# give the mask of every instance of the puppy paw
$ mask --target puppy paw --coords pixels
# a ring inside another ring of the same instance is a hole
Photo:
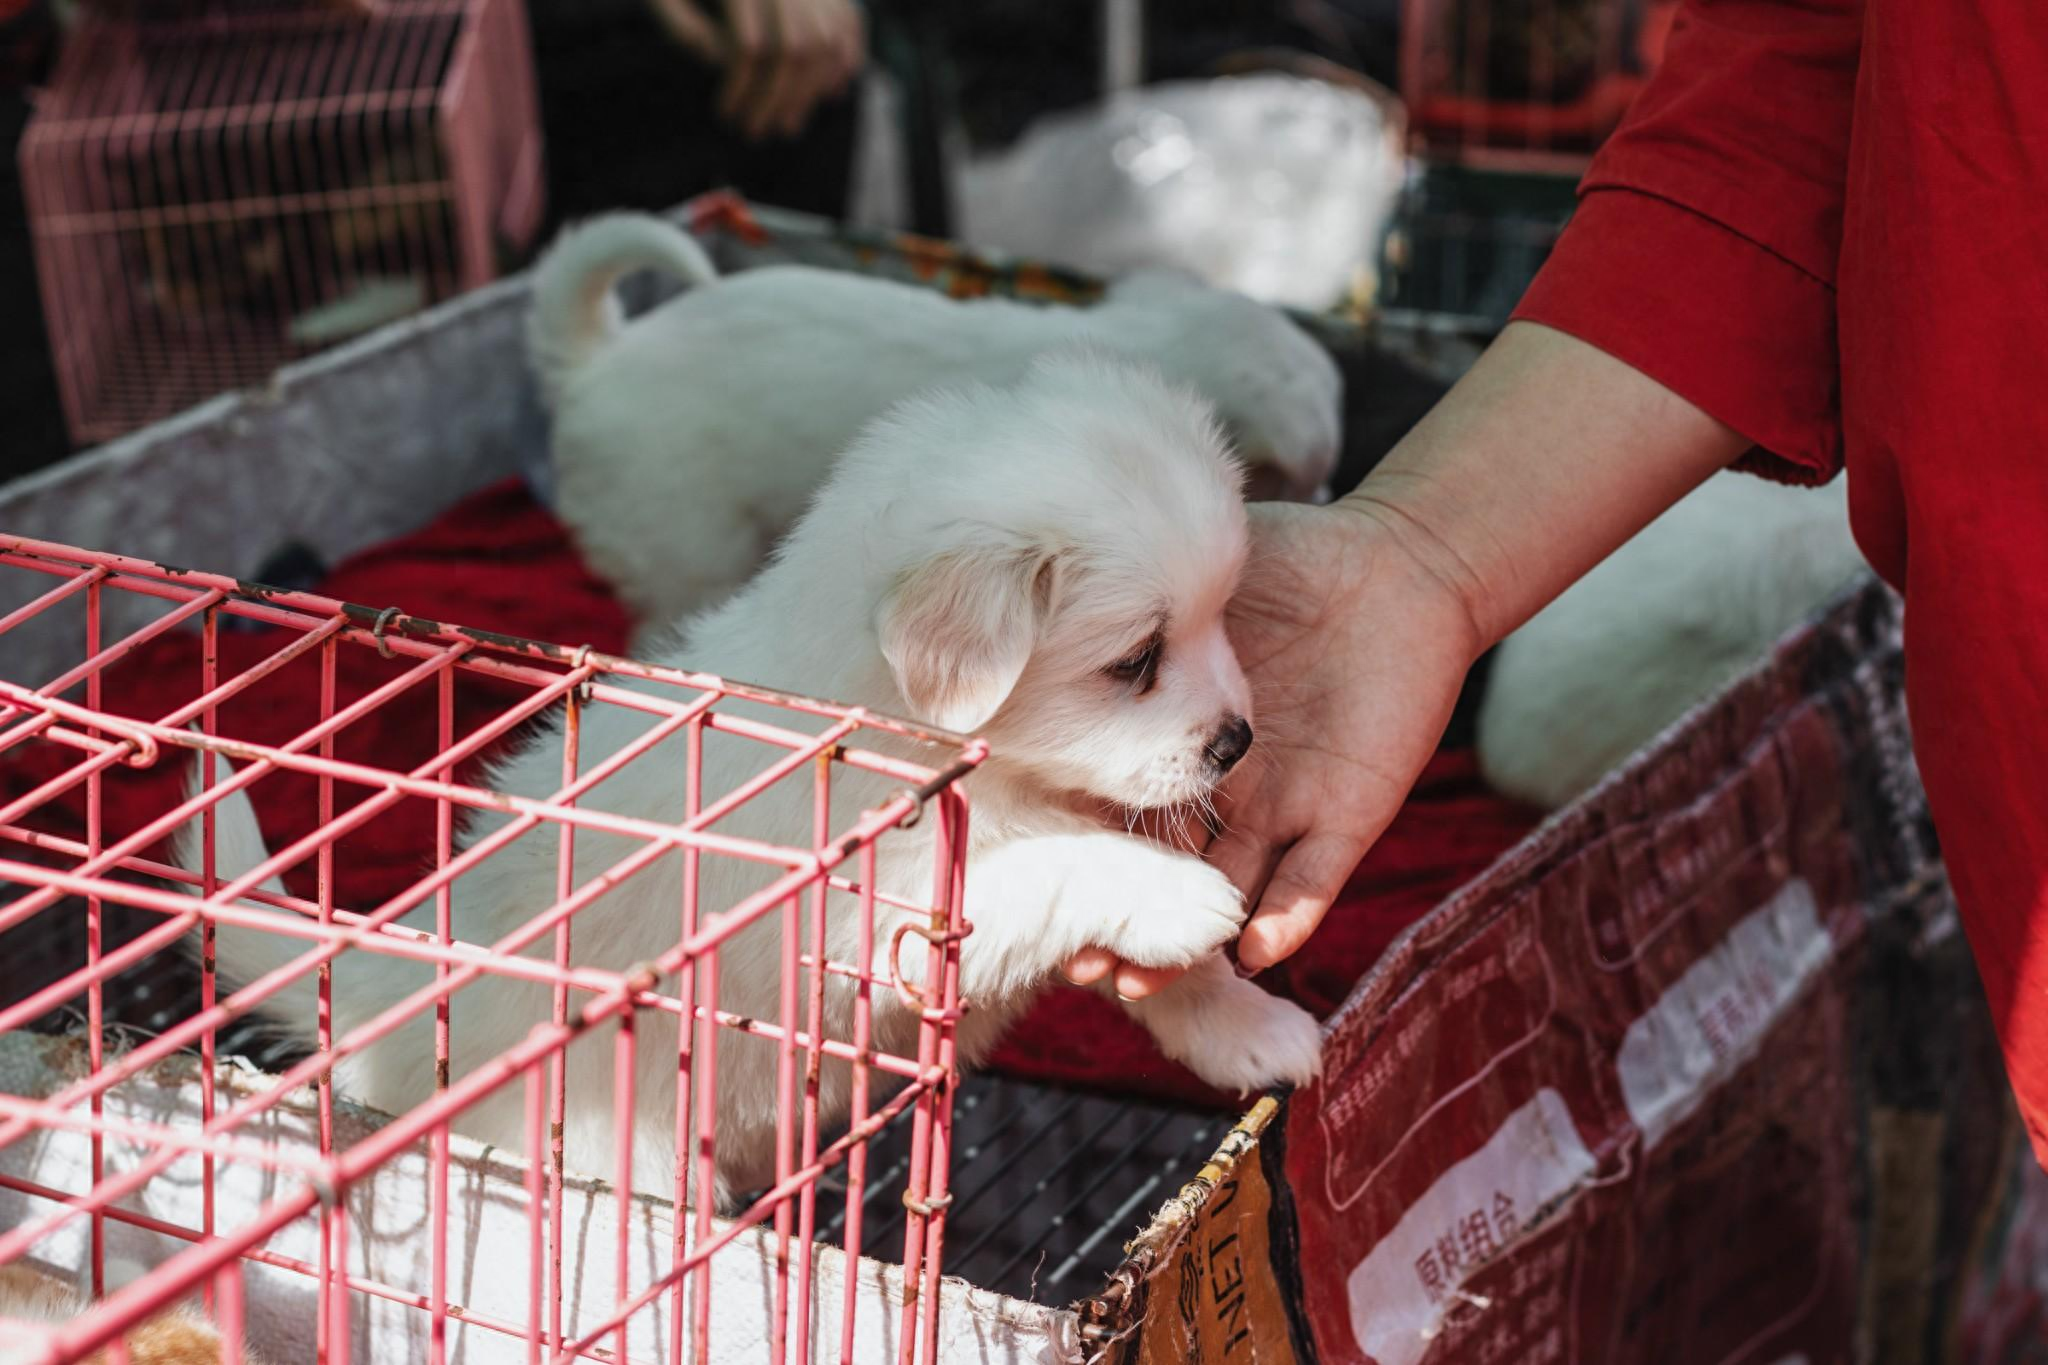
[[[1321,1065],[1321,1037],[1318,1023],[1304,1010],[1238,977],[1228,962],[1213,956],[1158,994],[1125,1004],[1125,1010],[1147,1028],[1164,1052],[1216,1088],[1233,1093],[1263,1091],[1282,1085],[1302,1085],[1318,1076]]]
[[[1136,892],[1118,941],[1107,945],[1126,961],[1149,968],[1185,968],[1220,951],[1235,939],[1247,915],[1243,895],[1218,870],[1192,857],[1161,853]]]
[[[1297,1086],[1311,1082],[1321,1071],[1322,1041],[1318,1023],[1305,1009],[1248,985],[1249,993],[1218,1004],[1182,1060],[1204,1082],[1226,1092],[1262,1092],[1282,1085]]]

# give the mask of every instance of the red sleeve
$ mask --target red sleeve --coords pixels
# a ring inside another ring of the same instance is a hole
[[[1834,475],[1841,461],[1834,283],[1862,20],[1862,0],[1685,0],[1657,75],[1584,177],[1579,211],[1514,316],[1576,335],[1649,375],[1758,443],[1746,465],[1774,476],[1812,483]]]

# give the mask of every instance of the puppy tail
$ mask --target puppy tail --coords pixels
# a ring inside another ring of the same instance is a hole
[[[291,962],[313,946],[311,940],[259,930],[222,926],[217,934],[215,948],[218,969],[223,979],[234,986],[247,984]],[[221,799],[214,807],[214,876],[223,884],[253,869],[270,856],[246,787]],[[282,1032],[311,1034],[316,985],[310,974],[268,998],[261,1010]],[[202,815],[196,815],[172,835],[170,862],[188,872],[203,872],[204,836]],[[194,753],[185,787],[187,800],[203,791],[203,759]],[[259,889],[277,895],[287,894],[280,878],[272,875]],[[291,913],[244,900],[241,905],[285,916]],[[185,941],[185,949],[197,956],[199,941],[196,933]],[[216,781],[224,780],[229,770],[225,759],[216,767]]]
[[[529,360],[551,406],[567,382],[617,332],[623,313],[612,290],[622,278],[642,270],[655,270],[693,286],[714,282],[718,272],[701,246],[685,231],[658,216],[629,212],[606,214],[562,231],[536,268],[528,333]]]

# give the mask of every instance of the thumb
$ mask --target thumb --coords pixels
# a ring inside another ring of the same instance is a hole
[[[1247,970],[1262,970],[1292,955],[1307,941],[1350,876],[1369,845],[1366,841],[1325,832],[1312,832],[1291,847],[1279,861],[1238,944],[1238,960]]]

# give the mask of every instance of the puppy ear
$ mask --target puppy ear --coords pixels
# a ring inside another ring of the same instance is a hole
[[[1050,601],[1055,560],[1044,550],[1013,547],[956,549],[933,556],[905,574],[883,601],[876,621],[881,650],[915,718],[960,733],[972,733],[987,725],[1010,694],[1033,652],[1039,617]]]

